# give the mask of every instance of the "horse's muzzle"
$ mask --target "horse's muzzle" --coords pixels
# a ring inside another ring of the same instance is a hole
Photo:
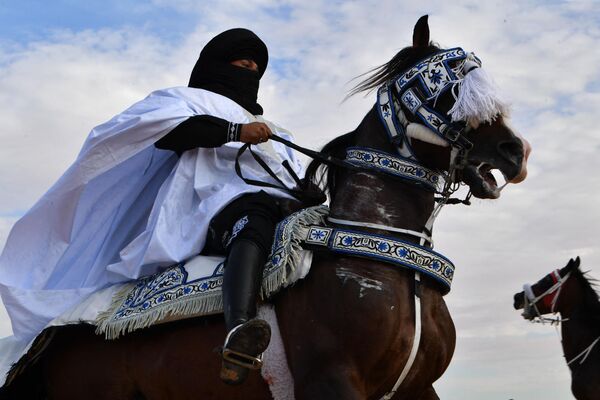
[[[521,293],[516,293],[514,296],[514,301],[513,305],[516,311],[517,310],[522,309],[524,306],[524,292],[519,292]]]

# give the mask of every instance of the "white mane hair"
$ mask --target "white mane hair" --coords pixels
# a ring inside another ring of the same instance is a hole
[[[482,123],[493,122],[498,115],[508,116],[509,110],[508,103],[501,96],[498,88],[488,73],[480,67],[476,67],[466,73],[465,77],[454,84],[452,88],[452,93],[456,100],[454,106],[450,109],[448,113],[451,117],[452,121],[465,121],[472,126],[476,126]]]

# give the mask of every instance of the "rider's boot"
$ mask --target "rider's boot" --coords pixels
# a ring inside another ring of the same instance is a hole
[[[223,361],[220,376],[223,381],[229,384],[242,384],[247,377],[249,369],[259,369],[262,365],[261,356],[269,344],[271,332],[270,327],[266,321],[256,318],[256,300],[262,278],[262,272],[266,258],[264,252],[254,242],[240,238],[232,243],[226,262],[223,281],[223,305],[225,317],[225,322],[228,333],[223,348]]]

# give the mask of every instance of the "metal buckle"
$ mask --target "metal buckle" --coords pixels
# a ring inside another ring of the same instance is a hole
[[[262,358],[262,354],[256,357],[252,356],[232,350],[224,348],[222,354],[223,359],[226,361],[239,366],[250,369],[257,370],[261,368],[263,363]]]
[[[445,138],[453,143],[457,141],[459,139],[461,132],[455,129],[451,128],[448,128],[444,133]]]

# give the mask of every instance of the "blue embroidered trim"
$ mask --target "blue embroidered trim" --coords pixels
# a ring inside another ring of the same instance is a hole
[[[323,246],[336,253],[346,254],[378,260],[419,271],[432,277],[443,285],[445,294],[449,292],[455,268],[451,261],[430,249],[417,245],[386,236],[343,229],[318,226],[312,226],[307,233],[304,242],[308,245]]]
[[[467,56],[466,52],[461,48],[448,49],[434,54],[419,62],[398,77],[395,81],[396,90],[401,94],[410,86],[415,86],[415,79],[421,84],[420,87],[425,91],[424,95],[428,101],[448,90],[451,82],[457,80],[457,74],[460,70],[460,67],[452,68],[449,63],[464,60]]]
[[[442,187],[443,182],[442,175],[437,173],[409,160],[399,158],[391,154],[371,149],[355,147],[347,148],[346,160],[353,164],[366,167],[384,172],[394,176],[409,180],[422,186],[431,191],[440,192]]]
[[[390,139],[390,142],[394,144],[399,155],[408,159],[417,160],[406,136],[404,127],[399,121],[397,113],[403,113],[401,107],[396,98],[391,92],[391,85],[383,85],[378,90],[378,99],[377,106],[378,114]]]
[[[160,273],[143,278],[138,280],[134,288],[130,291],[125,300],[121,305],[112,318],[113,322],[117,322],[124,319],[129,319],[142,314],[166,303],[171,303],[189,298],[205,295],[216,291],[220,292],[223,278],[224,264],[222,263],[217,266],[212,276],[206,277],[199,279],[188,281],[188,275],[183,266],[182,262]]]
[[[462,79],[467,72],[464,68],[467,58],[467,54],[462,48],[454,48],[441,51],[420,61],[391,81],[379,88],[377,105],[380,117],[393,143],[408,143],[405,133],[405,127],[399,127],[397,112],[401,114],[402,110],[398,98],[402,104],[426,126],[435,132],[442,138],[451,143],[455,142],[461,129],[454,129],[455,124],[439,113],[430,104],[439,96],[451,88],[454,83]],[[405,149],[399,146],[399,154],[410,159],[416,159],[411,148]],[[474,56],[475,67],[481,66],[481,61]]]

